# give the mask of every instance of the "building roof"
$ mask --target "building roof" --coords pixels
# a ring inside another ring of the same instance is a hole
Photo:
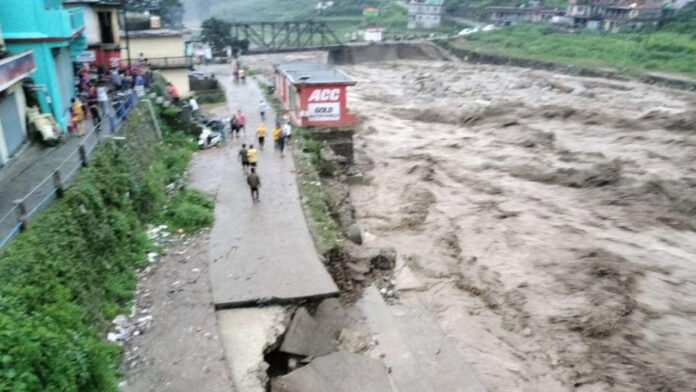
[[[444,0],[411,0],[410,4],[419,4],[434,5],[438,5],[440,6],[444,4]]]
[[[183,37],[184,33],[183,31],[163,28],[158,29],[153,29],[141,30],[129,31],[128,34],[129,38],[146,38],[169,37],[174,37],[179,36]],[[121,30],[120,32],[120,36],[125,38],[125,31]]]
[[[498,6],[489,6],[485,9],[490,12],[498,12],[521,13],[530,13],[532,14],[537,13],[541,14],[546,13],[559,13],[564,12],[558,9],[542,8],[522,8],[518,7]]]
[[[357,83],[353,78],[339,69],[321,63],[309,61],[294,61],[291,62],[275,64],[275,68],[280,72],[285,75],[288,80],[294,84],[325,84],[332,83],[353,85]]]
[[[120,1],[114,0],[63,0],[62,2],[65,4],[83,4],[100,5],[115,6],[117,7],[121,5]]]

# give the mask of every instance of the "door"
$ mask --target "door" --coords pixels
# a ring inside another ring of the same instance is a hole
[[[24,142],[24,134],[17,104],[14,93],[6,96],[0,99],[0,120],[1,122],[8,153],[10,157],[16,153]]]
[[[113,44],[115,41],[113,32],[114,32],[112,20],[112,12],[97,12],[100,28],[101,43],[106,44]]]

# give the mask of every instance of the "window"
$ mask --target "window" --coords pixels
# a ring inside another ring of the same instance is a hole
[[[112,14],[111,12],[97,12],[100,28],[101,42],[105,44],[111,44],[115,43],[113,31]]]

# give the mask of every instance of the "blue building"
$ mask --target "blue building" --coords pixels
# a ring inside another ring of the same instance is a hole
[[[33,53],[29,51],[12,56],[5,48],[2,35],[0,32],[0,167],[6,164],[9,159],[17,153],[26,140],[27,132],[25,111],[26,103],[22,81],[32,72],[36,69],[33,57]]]
[[[52,113],[61,128],[67,130],[70,111],[70,100],[75,94],[75,79],[72,61],[86,49],[87,43],[84,33],[85,27],[82,8],[64,9],[60,0],[0,0],[0,23],[6,46],[11,53],[21,53],[32,50],[37,69],[29,75],[33,78],[41,112]]]

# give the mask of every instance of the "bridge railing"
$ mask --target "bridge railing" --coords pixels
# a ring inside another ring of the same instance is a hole
[[[246,40],[249,44],[248,52],[255,52],[286,51],[290,49],[318,48],[341,45],[341,41],[324,21],[286,21],[284,22],[263,22],[233,23],[231,27],[233,38],[241,41]]]

